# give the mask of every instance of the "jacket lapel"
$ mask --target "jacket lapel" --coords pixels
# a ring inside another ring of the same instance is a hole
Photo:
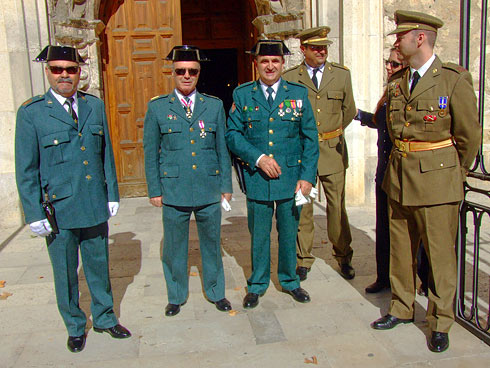
[[[92,112],[92,109],[88,103],[86,98],[85,97],[85,96],[79,93],[77,97],[78,107],[78,125],[79,125],[78,129],[81,131],[88,120],[88,119]]]
[[[322,78],[318,91],[320,91],[326,87],[334,78],[333,68],[332,67],[330,63],[326,62],[325,61],[325,66],[324,66]]]
[[[252,89],[252,97],[255,102],[259,105],[260,105],[268,111],[272,110],[267,101],[268,100],[266,100],[259,81],[256,81],[255,84]]]
[[[73,119],[59,102],[52,94],[49,90],[45,95],[45,106],[48,110],[50,116],[63,123],[67,124],[71,126],[75,129],[77,129],[77,125]]]
[[[300,66],[298,70],[298,76],[299,74],[298,82],[305,85],[308,88],[316,92],[317,88],[315,87],[313,82],[310,77],[306,66],[304,62],[300,65]]]
[[[400,85],[400,89],[406,100],[409,100],[410,98],[410,94],[408,86],[408,83],[410,75],[410,69],[407,67],[402,78]]]
[[[190,119],[187,119],[185,109],[184,109],[182,104],[175,93],[175,91],[173,91],[171,96],[169,100],[170,108],[171,111],[182,118],[182,119],[187,121]]]
[[[271,112],[278,108],[278,107],[283,101],[287,99],[289,91],[287,83],[282,79],[281,80],[273,105],[271,109]]]
[[[442,66],[442,63],[437,56],[432,64],[420,80],[419,80],[410,96],[410,100],[412,100],[427,90],[431,88],[435,85],[438,78],[440,74]]]
[[[205,112],[206,108],[205,100],[203,96],[198,92],[196,91],[195,105],[194,107],[191,121],[194,122],[199,119],[200,116]]]

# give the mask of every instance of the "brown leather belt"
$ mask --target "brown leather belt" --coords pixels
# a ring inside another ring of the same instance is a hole
[[[318,136],[319,142],[325,141],[339,136],[341,135],[343,131],[342,127],[330,132],[318,133]]]
[[[399,151],[404,152],[411,152],[426,151],[438,149],[448,147],[454,145],[453,138],[448,139],[436,142],[412,141],[407,141],[395,139],[395,146]]]

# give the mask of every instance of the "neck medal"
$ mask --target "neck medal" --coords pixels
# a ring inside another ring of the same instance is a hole
[[[182,102],[186,111],[186,116],[189,120],[192,116],[191,106],[192,104],[192,100],[189,99],[187,103],[185,100],[186,99],[181,99]]]
[[[205,127],[204,122],[203,120],[199,120],[199,125],[201,132],[200,131],[200,136],[203,140],[206,136],[206,133],[204,129]]]

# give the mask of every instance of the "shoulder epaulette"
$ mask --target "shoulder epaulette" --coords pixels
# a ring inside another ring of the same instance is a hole
[[[288,84],[296,86],[303,88],[307,88],[302,84],[297,82],[291,81],[286,81]]]
[[[80,96],[80,98],[85,99],[86,97],[90,98],[99,99],[100,101],[100,98],[93,94],[85,92],[86,91],[77,91]]]
[[[169,94],[165,94],[163,95],[159,95],[152,97],[150,101],[154,101],[158,99],[165,98],[166,98],[170,95]]]
[[[349,70],[346,66],[339,64],[335,62],[332,62],[331,65],[335,67],[343,69],[349,71]]]
[[[203,95],[207,97],[209,97],[215,99],[220,100],[220,98],[206,93],[200,93]]]
[[[255,83],[255,81],[251,81],[244,83],[236,87],[235,90],[237,90],[251,85]]]
[[[407,70],[408,66],[404,68],[403,68],[392,74],[388,81],[390,81],[396,79],[401,78],[405,72]]]
[[[284,71],[283,74],[290,72],[297,69],[303,65],[302,63],[300,64],[299,64],[295,66]]]
[[[22,105],[24,107],[36,102],[43,100],[44,100],[44,95],[37,95],[25,101]]]
[[[466,72],[468,70],[466,69],[460,65],[454,63],[446,62],[448,63],[443,63],[442,66],[443,68],[452,70],[458,73]]]

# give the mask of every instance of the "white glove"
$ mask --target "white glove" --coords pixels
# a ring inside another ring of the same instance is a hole
[[[226,198],[223,198],[222,202],[221,200],[221,205],[224,210],[228,212],[231,211],[231,206],[227,200]]]
[[[300,206],[305,204],[307,203],[311,203],[311,199],[309,197],[305,197],[302,193],[301,189],[297,191],[295,195],[295,202],[296,206]]]
[[[108,207],[111,218],[112,217],[116,215],[118,211],[119,207],[119,202],[108,202]]]
[[[48,236],[52,231],[52,229],[47,219],[41,219],[43,220],[33,222],[29,224],[31,231],[35,233],[36,235],[44,237]]]
[[[312,187],[311,192],[310,190],[309,196],[311,199],[315,199],[318,193],[318,190],[314,187]]]

